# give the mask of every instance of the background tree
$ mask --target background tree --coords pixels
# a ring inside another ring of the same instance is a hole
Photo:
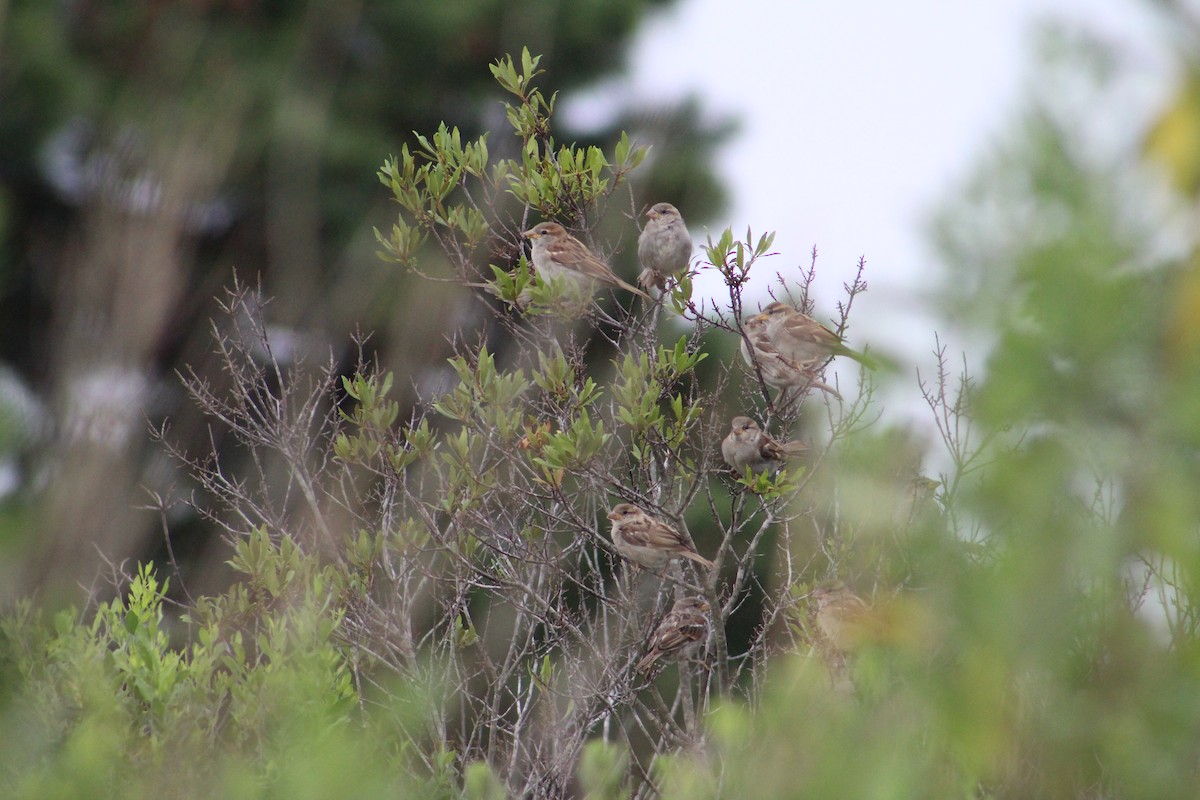
[[[235,268],[267,298],[272,350],[283,362],[328,356],[354,363],[353,331],[372,331],[368,350],[404,378],[397,386],[407,407],[420,386],[436,385],[450,347],[429,320],[475,314],[462,293],[381,267],[375,255],[371,227],[385,224],[389,212],[370,175],[414,131],[432,131],[443,118],[453,118],[469,137],[495,126],[501,108],[486,66],[503,53],[533,44],[555,62],[557,86],[569,91],[620,69],[624,42],[656,2],[489,3],[290,3],[80,4],[6,3],[0,25],[0,346],[15,392],[42,410],[30,417],[17,402],[5,411],[23,432],[4,453],[21,467],[20,493],[6,502],[7,585],[15,593],[38,587],[74,593],[97,582],[97,565],[163,555],[160,506],[170,520],[177,557],[219,580],[227,552],[216,544],[209,527],[173,501],[191,490],[165,473],[143,434],[147,416],[155,427],[168,417],[177,440],[207,443],[206,424],[175,387],[174,374],[185,365],[220,386],[226,379],[208,355],[215,298]],[[721,190],[705,164],[715,138],[687,104],[654,113],[629,107],[622,113],[660,147],[636,190],[639,202],[669,189],[679,206],[697,215],[717,209]],[[561,131],[564,138],[605,143],[608,131]],[[221,453],[230,469],[240,469],[237,449]]]

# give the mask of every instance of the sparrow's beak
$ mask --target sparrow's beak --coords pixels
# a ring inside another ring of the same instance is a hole
[[[543,234],[541,234],[532,230],[525,231],[521,234],[524,238],[531,239],[535,239]]]
[[[657,212],[652,209],[646,212],[645,216],[651,220],[659,218],[661,215]]]
[[[710,604],[706,600],[701,602],[700,608],[702,612],[707,612],[711,610]]]
[[[613,521],[617,521],[620,516],[615,512],[611,512],[607,515],[607,519]]]

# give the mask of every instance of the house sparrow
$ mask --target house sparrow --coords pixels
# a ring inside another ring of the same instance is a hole
[[[840,393],[817,378],[816,372],[820,364],[812,360],[797,362],[780,352],[768,331],[768,319],[762,313],[743,320],[742,327],[746,335],[740,346],[741,353],[746,363],[753,367],[756,363],[766,385],[786,391],[794,389],[803,392],[814,386],[840,398]]]
[[[649,295],[625,282],[615,275],[609,267],[592,253],[585,245],[566,231],[560,224],[550,221],[541,223],[521,234],[532,241],[531,256],[534,268],[543,280],[564,278],[578,285],[590,295],[596,281],[611,286],[623,288],[649,300]]]
[[[643,270],[638,279],[639,284],[648,289],[652,286],[664,291],[667,278],[678,274],[687,269],[693,248],[692,240],[684,222],[677,209],[668,202],[654,204],[646,213],[648,221],[638,240],[638,254]]]
[[[699,555],[685,537],[672,527],[654,518],[635,505],[623,503],[614,507],[607,516],[612,521],[611,536],[618,553],[632,562],[651,569],[659,569],[675,558],[686,558],[711,569],[714,563]]]
[[[739,416],[732,419],[730,432],[720,445],[725,462],[741,473],[749,466],[755,472],[766,470],[777,470],[782,467],[787,458],[799,455],[806,451],[807,447],[804,443],[795,441],[783,443],[778,442],[762,430],[756,422],[748,417]]]
[[[852,651],[871,636],[871,631],[878,626],[869,606],[839,579],[821,585],[812,591],[811,596],[816,602],[815,620],[817,627],[828,646],[836,653],[843,656]]]
[[[804,391],[814,386],[840,398],[840,393],[818,379],[817,372],[828,357],[845,354],[872,369],[878,364],[868,356],[846,347],[837,334],[786,303],[774,302],[761,312],[743,321],[742,327],[746,334],[740,349],[745,361],[753,366],[756,362],[766,384],[785,390],[793,389]]]
[[[768,348],[795,365],[816,367],[830,356],[845,355],[873,369],[876,363],[867,356],[846,346],[836,333],[786,303],[774,302],[750,319],[755,321],[754,329],[764,338]]]
[[[708,613],[711,605],[702,596],[691,596],[679,599],[665,616],[648,640],[648,652],[637,662],[636,671],[648,673],[659,659],[682,660],[689,658],[708,638],[711,623]]]

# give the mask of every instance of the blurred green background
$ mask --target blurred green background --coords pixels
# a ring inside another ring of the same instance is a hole
[[[197,596],[225,588],[229,553],[200,518],[147,511],[146,491],[188,494],[187,478],[172,471],[144,430],[169,418],[173,440],[202,451],[216,438],[236,472],[238,452],[179,393],[175,371],[191,368],[218,387],[223,383],[206,324],[232,269],[262,288],[279,350],[354,364],[353,331],[370,331],[369,355],[401,376],[407,405],[452,349],[430,320],[471,319],[462,295],[380,264],[370,228],[391,222],[374,170],[411,135],[446,120],[472,135],[501,126],[487,63],[525,46],[546,56],[550,86],[570,92],[620,68],[622,47],[652,3],[10,3],[0,6],[0,343],[8,386],[0,400],[0,438],[17,476],[0,512],[0,581],[12,610],[3,629],[4,753],[0,782],[16,797],[144,797],[505,796],[486,766],[470,765],[461,781],[423,727],[429,687],[402,686],[376,692],[356,685],[329,634],[330,612],[306,592],[260,634],[261,670],[237,666],[197,633],[185,666],[156,627],[158,586],[137,581],[141,594],[81,622],[68,612],[44,624],[17,597],[80,598],[95,585],[99,552],[116,572],[161,555],[165,523]],[[931,233],[948,269],[941,312],[986,345],[986,353],[946,353],[943,386],[930,377],[931,416],[939,422],[937,515],[894,542],[854,511],[871,505],[870,495],[841,494],[848,561],[887,625],[856,661],[857,696],[835,695],[813,658],[783,654],[766,669],[754,703],[727,701],[710,716],[706,745],[656,762],[663,797],[1011,798],[1188,798],[1200,783],[1200,261],[1195,252],[1200,169],[1200,30],[1188,3],[1154,2],[1179,34],[1161,45],[1178,61],[1179,82],[1154,122],[1126,148],[1095,149],[1077,102],[1120,125],[1125,111],[1113,87],[1124,55],[1073,30],[1047,29],[1034,68],[1038,85],[962,187],[951,188]],[[663,154],[638,176],[638,198],[674,197],[690,221],[714,217],[723,200],[710,156],[721,135],[687,105],[673,109],[629,109],[612,131],[563,131],[562,140],[611,142],[617,127],[643,133]],[[902,431],[867,431],[846,452],[840,478],[867,494]],[[581,763],[580,795],[627,797],[620,753],[596,742]],[[293,580],[318,582],[319,564],[296,562]]]

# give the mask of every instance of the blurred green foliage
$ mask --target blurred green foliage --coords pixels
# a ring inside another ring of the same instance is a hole
[[[396,374],[398,415],[409,417],[421,387],[407,376],[437,374],[450,352],[440,329],[427,320],[454,318],[486,335],[486,312],[460,286],[427,280],[375,259],[373,230],[392,230],[393,207],[371,177],[387,158],[398,169],[427,167],[418,206],[465,236],[477,271],[489,279],[488,261],[499,263],[498,296],[513,303],[529,288],[521,254],[463,204],[449,214],[437,211],[456,168],[474,169],[489,153],[467,147],[453,166],[424,163],[433,148],[444,154],[502,129],[508,72],[490,73],[507,53],[536,52],[564,98],[623,69],[627,42],[648,14],[671,0],[480,0],[462,3],[224,0],[178,3],[61,3],[15,0],[0,4],[0,360],[14,369],[48,420],[29,438],[0,437],[0,457],[15,477],[14,501],[0,508],[0,529],[20,531],[0,557],[15,564],[14,593],[36,588],[69,594],[94,577],[97,549],[115,561],[159,557],[158,514],[143,508],[145,483],[163,498],[173,494],[172,480],[160,482],[142,433],[145,419],[196,435],[189,448],[209,446],[199,413],[179,400],[174,375],[193,370],[220,386],[227,378],[211,372],[210,343],[221,288],[237,278],[260,288],[273,351],[286,366],[336,359],[350,372],[359,354]],[[566,188],[589,190],[611,178],[595,174],[608,152],[618,171],[652,142],[660,148],[629,192],[630,204],[667,193],[698,219],[720,208],[724,193],[708,157],[729,128],[703,119],[694,101],[648,108],[623,104],[600,129],[572,130],[556,119],[556,134],[575,148]],[[442,276],[446,266],[437,247],[418,247],[427,229],[394,250],[408,258],[419,251],[426,273]],[[508,140],[491,146],[491,162],[546,161],[564,148],[529,153]],[[210,524],[192,517],[179,554],[186,560],[217,538]],[[68,434],[98,429],[134,431],[113,452],[94,453],[87,438]],[[242,452],[232,446],[221,455],[235,472]],[[0,429],[14,412],[0,397]],[[643,144],[636,147],[617,130],[627,130]],[[488,343],[503,358],[504,340]]]
[[[51,624],[26,601],[5,617],[2,625],[5,718],[0,779],[6,798],[135,797],[225,798],[326,797],[344,793],[357,797],[454,796],[448,760],[427,764],[415,759],[412,738],[423,739],[421,721],[424,694],[416,687],[395,687],[396,704],[364,718],[351,664],[337,645],[339,577],[286,542],[276,548],[262,532],[255,532],[239,546],[232,563],[243,579],[222,596],[203,598],[191,613],[188,642],[171,647],[164,625],[163,600],[166,588],[151,565],[140,568],[125,596],[85,616],[71,609],[56,613]]]
[[[878,625],[850,661],[853,694],[835,692],[820,661],[807,651],[779,653],[756,667],[753,703],[721,697],[703,722],[704,738],[653,760],[648,775],[665,798],[1184,798],[1200,785],[1200,451],[1200,315],[1189,314],[1199,284],[1194,253],[1167,258],[1158,231],[1129,199],[1137,166],[1084,154],[1083,132],[1053,104],[1035,104],[937,222],[937,235],[953,274],[945,289],[946,306],[990,344],[987,361],[955,381],[944,356],[927,390],[950,463],[939,484],[914,479],[904,432],[855,430],[836,465],[834,489],[802,499],[840,516],[827,557],[870,587]],[[414,685],[381,687],[362,664],[343,610],[368,590],[374,535],[359,533],[348,562],[337,568],[257,529],[240,542],[231,562],[240,580],[224,593],[197,599],[173,647],[162,610],[166,588],[150,567],[141,568],[122,598],[85,613],[65,610],[47,621],[27,602],[7,614],[0,629],[0,789],[16,798],[77,797],[504,797],[505,786],[483,760],[461,764],[444,722],[457,709],[439,704],[441,665],[427,653]],[[550,485],[612,443],[595,406],[611,397],[630,430],[671,440],[686,411],[675,385],[705,360],[680,342],[646,357],[620,359],[612,388],[581,381],[563,353],[543,353],[535,369],[501,369],[485,347],[451,362],[457,381],[435,409],[444,418],[502,431],[504,446],[516,441]],[[392,380],[356,376],[343,387],[358,403],[335,446],[339,458],[399,472],[423,455],[445,480],[447,513],[468,509],[489,489],[478,437],[413,427],[388,449],[375,444],[398,416],[387,396]],[[630,752],[599,737],[586,746],[576,768],[578,795],[613,799],[634,795]],[[513,411],[534,390],[566,420],[554,432]],[[529,679],[549,687],[561,666],[547,656],[529,668]],[[744,482],[760,494],[784,494],[787,476]],[[464,616],[453,640],[462,649],[478,646],[478,635]],[[797,608],[789,624],[804,631],[803,596],[795,585]],[[720,262],[732,248],[732,240],[709,257]],[[900,536],[896,510],[912,526]],[[1045,69],[1077,69],[1069,60]]]

